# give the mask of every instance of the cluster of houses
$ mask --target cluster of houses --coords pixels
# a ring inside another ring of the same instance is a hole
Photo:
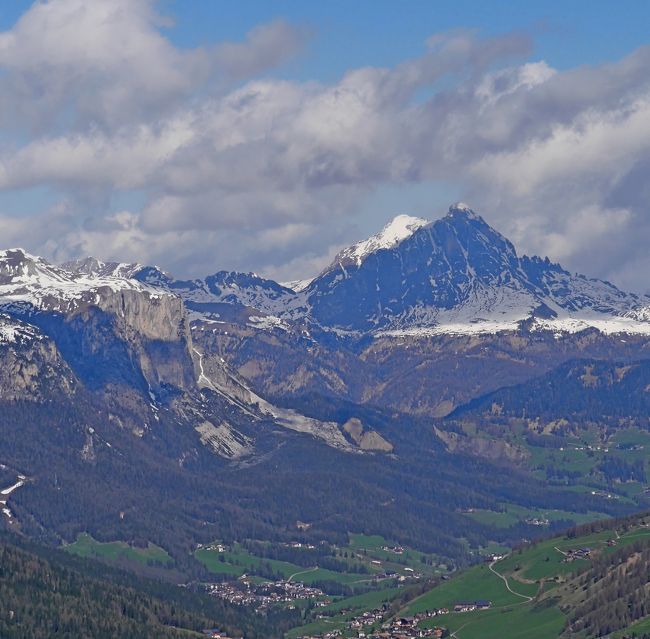
[[[354,631],[359,639],[414,639],[418,638],[441,639],[448,636],[448,631],[442,627],[423,628],[419,627],[420,622],[434,617],[440,614],[447,614],[450,610],[423,612],[412,616],[395,618],[389,621],[384,621],[389,608],[385,605],[371,611],[367,611],[347,622],[347,631]],[[321,635],[307,635],[300,639],[336,639],[344,635],[344,630],[336,629]]]
[[[389,623],[383,624],[380,629],[367,636],[370,639],[413,639],[418,638],[441,639],[449,634],[447,630],[442,627],[422,628],[418,627],[419,622],[427,618],[425,613],[412,617],[398,618]]]
[[[393,553],[397,555],[402,555],[404,552],[404,548],[401,546],[383,546],[382,549],[384,551]]]
[[[312,550],[317,547],[313,544],[309,543],[305,543],[298,541],[292,541],[292,542],[281,544],[286,547],[290,547],[296,549],[307,549]],[[325,543],[324,541],[320,543]]]
[[[348,622],[348,628],[359,633],[366,634],[363,629],[374,625],[383,621],[387,610],[386,606],[369,611],[366,611],[362,614],[352,619]]]
[[[383,622],[389,610],[388,605],[386,603],[380,607],[365,612],[348,620],[346,624],[347,629],[357,633],[357,636],[372,636],[367,634],[369,628]],[[326,639],[331,639],[342,635],[342,631],[337,629],[323,635],[322,638]],[[342,609],[338,611],[340,615],[348,615],[352,609]],[[317,614],[316,619],[324,619],[328,617],[326,614]],[[316,639],[311,635],[300,638],[303,639]],[[318,639],[322,637],[319,634]]]
[[[455,603],[453,608],[454,612],[459,613],[471,612],[478,610],[485,610],[489,609],[492,605],[490,601],[486,600],[476,600],[474,601],[463,601]]]
[[[205,629],[201,632],[207,637],[211,639],[231,639],[227,634],[222,631],[218,629]]]
[[[197,545],[197,549],[203,549],[220,553],[224,553],[228,550],[227,546],[218,542],[206,545],[200,544]]]
[[[550,521],[546,518],[541,518],[533,517],[525,520],[525,523],[529,525],[538,526],[548,526],[550,525]]]
[[[586,548],[574,549],[570,549],[564,553],[563,563],[569,563],[581,559],[589,559],[593,550],[587,547]]]
[[[569,448],[578,451],[582,451],[605,452],[605,453],[609,452],[609,448],[605,446],[599,445],[586,445],[584,446],[574,446]],[[565,447],[560,447],[559,449],[562,453],[565,449]]]
[[[423,577],[422,573],[416,572],[413,568],[407,567],[402,568],[406,574],[401,575],[397,572],[393,570],[386,570],[376,573],[368,578],[374,582],[380,582],[389,579],[396,579],[400,584],[410,580],[418,580]],[[372,560],[370,565],[380,568],[382,564],[377,560]]]
[[[619,496],[614,494],[599,490],[591,490],[591,495],[600,497],[608,499],[619,499]]]
[[[504,554],[492,553],[487,555],[486,555],[484,559],[485,563],[493,563],[499,561],[503,559],[508,555]]]
[[[349,620],[346,625],[346,634],[354,631],[359,639],[405,639],[428,638],[442,639],[448,635],[448,631],[443,627],[438,625],[428,628],[420,627],[423,621],[450,614],[450,608],[443,608],[424,611],[411,616],[397,617],[387,621],[385,619],[388,613],[388,605],[371,610]],[[489,609],[492,604],[489,600],[459,601],[453,607],[453,612],[460,613]],[[321,635],[307,635],[300,639],[335,639],[344,635],[344,630],[336,629]],[[342,615],[349,611],[341,610]],[[324,614],[317,617],[324,618]]]
[[[324,606],[331,602],[320,589],[308,586],[301,582],[287,581],[279,581],[271,583],[253,584],[243,577],[241,581],[235,582],[211,583],[205,585],[207,592],[214,597],[225,600],[230,603],[245,606],[255,606],[256,610],[261,611],[266,609],[273,604],[284,604],[303,599],[318,599],[316,606]]]

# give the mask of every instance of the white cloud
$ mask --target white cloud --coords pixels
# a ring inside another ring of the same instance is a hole
[[[157,12],[155,0],[50,0],[35,3],[11,30],[0,34],[0,66],[3,70],[0,86],[3,97],[0,104],[5,125],[20,121],[41,131],[50,127],[89,126],[113,127],[136,121],[151,122],[190,97],[199,86],[203,92],[218,78],[245,78],[280,64],[300,50],[307,37],[306,31],[281,21],[255,27],[242,43],[227,43],[211,48],[182,49],[173,45],[159,29],[172,24]]]
[[[646,245],[650,232],[647,178],[650,155],[650,49],[644,47],[615,63],[558,72],[543,61],[512,63],[530,52],[530,39],[518,33],[485,40],[469,30],[432,36],[421,56],[389,68],[354,68],[331,84],[251,77],[287,60],[304,46],[308,33],[281,20],[254,28],[243,42],[193,49],[179,49],[165,37],[154,0],[52,0],[34,5],[11,30],[0,35],[0,131],[9,142],[0,151],[0,191],[48,186],[62,204],[35,218],[0,217],[5,238],[32,239],[32,248],[62,258],[74,254],[98,253],[101,257],[157,262],[182,275],[222,267],[253,269],[286,278],[310,275],[293,269],[320,267],[348,236],[364,197],[382,185],[453,181],[488,218],[526,250],[547,253],[574,268],[646,290],[645,273],[630,264],[650,266]],[[145,203],[115,214],[112,199],[137,189]],[[443,211],[409,211],[426,217]],[[35,224],[49,228],[49,233],[33,232]]]
[[[303,47],[311,35],[306,28],[298,28],[284,20],[276,20],[269,23],[256,26],[248,34],[245,42],[229,42],[218,45],[215,50],[215,59],[218,65],[233,78],[247,78],[273,67],[278,66],[298,53]]]
[[[2,104],[5,121],[17,120],[39,129],[85,124],[114,126],[131,120],[135,117],[155,117],[210,77],[210,60],[206,50],[181,50],[173,46],[158,30],[161,20],[151,0],[52,0],[36,3],[21,18],[11,31],[0,34],[0,65],[4,72],[0,84],[4,97]]]

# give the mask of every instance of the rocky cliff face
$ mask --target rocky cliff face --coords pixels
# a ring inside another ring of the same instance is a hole
[[[162,407],[170,409],[179,421],[195,429],[201,443],[218,455],[234,459],[251,455],[256,451],[255,442],[267,429],[277,427],[308,434],[342,450],[351,451],[365,448],[346,438],[338,424],[305,417],[298,412],[273,405],[255,392],[246,381],[229,368],[224,359],[204,343],[194,344],[187,309],[214,305],[214,298],[222,305],[244,307],[235,292],[249,285],[261,295],[280,297],[293,292],[275,283],[269,284],[253,275],[218,273],[202,283],[176,282],[156,269],[124,264],[107,264],[91,258],[57,267],[17,249],[0,253],[0,307],[6,310],[8,320],[27,328],[51,347],[61,370],[67,370],[74,382],[94,394],[92,401],[98,401],[120,427],[141,437],[159,418],[156,412]],[[14,346],[8,356],[13,367],[23,365],[15,388],[6,388],[0,399],[13,399],[29,388],[30,375],[39,377],[39,366],[29,367],[31,360],[25,348],[20,354]],[[192,295],[194,301],[178,297],[179,290]],[[258,299],[250,291],[245,300]]]
[[[177,280],[155,267],[103,262],[90,258],[58,267],[18,249],[0,252],[0,309],[47,335],[78,380],[90,390],[126,388],[155,405],[170,405],[181,396],[193,423],[211,423],[216,430],[201,435],[216,450],[216,440],[228,430],[222,448],[252,449],[253,432],[244,432],[246,423],[270,423],[314,435],[339,448],[359,447],[365,433],[347,432],[338,424],[311,419],[278,408],[278,404],[315,393],[418,415],[440,417],[479,394],[541,374],[574,356],[630,358],[647,348],[650,325],[647,314],[648,300],[621,291],[609,283],[574,275],[546,259],[519,257],[513,245],[470,208],[458,203],[436,222],[401,215],[376,235],[340,252],[332,264],[311,282],[290,287],[250,274],[222,271],[200,280]],[[218,411],[232,412],[228,419],[218,419],[200,407],[205,397],[213,394],[222,398]]]
[[[135,289],[114,291],[110,288],[98,292],[96,303],[99,309],[113,319],[116,335],[130,345],[143,376],[155,395],[167,388],[175,388],[186,392],[195,388],[194,366],[191,355],[192,349],[192,339],[186,312],[182,300],[174,296],[154,293]],[[87,311],[75,311],[71,317],[78,318]]]
[[[53,393],[59,396],[70,396],[77,386],[77,381],[62,357],[53,341],[42,334],[34,327],[0,314],[0,379],[1,399],[12,401],[22,400],[29,401],[41,401]]]
[[[191,354],[191,335],[183,302],[176,296],[150,288],[123,275],[129,275],[127,267],[109,269],[104,263],[86,260],[69,270],[52,265],[19,249],[0,252],[0,306],[13,316],[29,322],[51,338],[83,381],[95,388],[109,382],[119,382],[145,389],[158,396],[173,389],[186,390],[194,388],[194,375]]]
[[[351,342],[343,339],[333,343],[323,344],[281,329],[270,331],[226,322],[221,324],[205,324],[206,331],[195,331],[195,339],[203,351],[217,353],[256,390],[268,397],[290,399],[316,394],[343,398],[348,401],[424,416],[441,417],[472,398],[498,388],[533,378],[570,359],[587,357],[627,361],[650,356],[650,339],[643,335],[606,335],[594,329],[558,335],[542,331],[527,331],[472,335],[420,334],[396,336],[386,335]]]

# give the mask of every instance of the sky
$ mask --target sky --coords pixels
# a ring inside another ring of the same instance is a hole
[[[156,264],[179,277],[203,276],[221,269],[253,271],[283,281],[315,276],[341,248],[376,232],[395,215],[405,213],[433,220],[443,216],[451,202],[463,200],[517,245],[519,252],[547,256],[569,268],[641,293],[650,290],[650,46],[648,1],[562,2],[331,0],[327,2],[240,0],[52,0],[37,3],[15,0],[0,5],[0,246],[21,246],[54,262],[90,255],[103,259]]]

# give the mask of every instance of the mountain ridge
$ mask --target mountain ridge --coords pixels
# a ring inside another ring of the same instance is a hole
[[[546,259],[518,255],[512,243],[485,222],[483,218],[465,204],[451,206],[446,216],[416,230],[394,247],[378,250],[361,264],[338,273],[331,267],[307,287],[313,314],[325,324],[332,324],[346,329],[397,334],[415,330],[468,333],[518,330],[520,321],[533,319],[538,327],[564,331],[594,325],[606,331],[609,320],[613,331],[645,331],[649,328],[624,315],[642,307],[639,295],[625,293],[608,283],[572,274]]]
[[[344,334],[377,334],[397,336],[412,334],[471,334],[526,330],[547,330],[569,334],[592,327],[606,333],[650,333],[650,297],[624,292],[609,282],[571,273],[546,258],[519,256],[513,244],[465,203],[451,204],[446,215],[434,222],[399,214],[378,233],[339,252],[331,264],[312,280],[282,283],[250,273],[220,271],[202,278],[179,280],[155,266],[101,261],[91,257],[70,261],[58,267],[24,253],[34,274],[45,269],[51,277],[83,283],[87,286],[139,287],[180,297],[195,319],[220,321],[222,311],[238,313],[243,320],[258,328],[287,328],[287,324]],[[0,252],[0,276],[9,277],[8,256],[16,260],[17,250]],[[7,295],[0,290],[0,305]]]

